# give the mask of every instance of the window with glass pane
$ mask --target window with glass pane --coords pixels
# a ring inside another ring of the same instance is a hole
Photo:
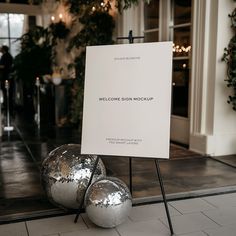
[[[176,57],[185,57],[190,55],[191,46],[190,45],[190,26],[186,26],[188,27],[183,27],[172,29],[173,33],[173,44],[174,42],[173,49],[173,56]]]
[[[191,22],[191,0],[172,0],[171,2],[172,8],[171,6],[173,24],[176,25],[187,23]]]
[[[188,110],[189,88],[190,74],[189,61],[191,50],[191,0],[171,0],[171,6],[170,13],[171,17],[169,27],[170,38],[173,42],[173,59],[174,57],[173,66],[173,76],[172,80],[173,84],[172,95],[172,114],[177,116],[188,117]]]
[[[159,0],[153,0],[149,2],[151,3],[147,3],[147,1],[144,6],[144,16],[145,26],[145,30],[150,29],[159,28]]]
[[[187,60],[174,60],[173,63],[173,76],[172,85],[173,83],[172,92],[172,114],[187,117],[188,115],[188,105],[189,85],[189,60],[185,59]]]
[[[155,42],[159,41],[159,4],[160,0],[153,0],[149,2],[150,3],[145,2],[144,7],[144,28],[145,26],[144,35],[144,42]]]
[[[8,14],[0,14],[0,36],[1,38],[3,37],[7,37],[5,38],[9,37],[8,24]]]
[[[22,36],[23,28],[24,19],[24,15],[20,14],[9,14],[10,33],[10,36],[13,38],[18,38]]]
[[[3,45],[9,46],[9,42],[7,38],[6,39],[4,38],[0,38],[0,46]]]
[[[14,58],[20,51],[21,44],[20,40],[15,39],[11,39],[10,41],[11,45],[11,53]]]
[[[0,45],[5,45],[9,46],[10,50],[10,52],[14,57],[19,51],[19,46],[20,46],[18,39],[22,36],[23,32],[24,20],[25,16],[22,14],[0,14]]]
[[[157,29],[156,31],[150,32],[144,32],[144,42],[157,42],[159,38],[159,32]]]

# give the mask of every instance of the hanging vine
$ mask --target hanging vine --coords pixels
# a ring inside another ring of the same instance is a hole
[[[226,62],[227,66],[227,79],[225,80],[227,83],[227,87],[229,87],[233,90],[231,95],[229,95],[228,100],[227,102],[232,105],[233,110],[235,110],[236,112],[236,7],[230,15],[229,13],[229,16],[231,20],[231,26],[233,30],[234,34],[234,35],[229,42],[228,47],[224,49],[224,54],[222,60]],[[234,0],[235,1],[236,3],[236,0]]]

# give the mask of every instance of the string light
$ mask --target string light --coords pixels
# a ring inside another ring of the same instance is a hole
[[[109,0],[105,0],[105,2],[101,1],[98,5],[92,6],[92,10],[93,12],[97,10],[101,10],[102,9],[106,11],[109,10],[110,6],[110,1]]]
[[[184,46],[177,45],[173,44],[173,48],[172,51],[178,53],[187,53],[191,51],[191,46],[184,47]]]
[[[61,13],[58,15],[59,21],[63,21],[63,14]],[[54,22],[56,21],[56,17],[55,16],[51,16],[51,21]]]
[[[62,22],[66,24],[68,26],[70,25],[72,20],[71,17],[71,16],[67,10],[67,6],[64,5],[62,0],[57,0],[58,4],[55,5],[53,9],[50,10],[52,13],[50,17],[51,21],[51,23],[55,24],[56,23]]]

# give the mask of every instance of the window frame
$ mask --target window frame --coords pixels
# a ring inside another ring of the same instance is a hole
[[[144,28],[144,35],[145,33],[154,32],[159,32],[159,36],[157,41],[155,42],[162,41],[173,41],[174,39],[174,30],[176,29],[180,29],[184,27],[189,27],[190,29],[189,34],[190,32],[190,43],[191,49],[188,55],[179,56],[173,55],[173,64],[175,60],[176,61],[184,60],[188,60],[189,69],[188,78],[189,83],[188,85],[188,89],[190,93],[191,74],[191,70],[192,64],[191,66],[192,46],[192,32],[193,28],[192,23],[193,5],[193,1],[192,0],[191,7],[191,15],[190,22],[182,23],[181,23],[174,25],[174,5],[172,1],[173,0],[159,0],[159,28],[151,29]],[[173,106],[171,110],[172,116],[178,116],[189,119],[190,113],[190,94],[189,92],[188,97],[187,116],[178,115],[174,113],[173,112]],[[173,68],[173,73],[174,71],[174,66]],[[144,26],[145,28],[145,24],[144,22]],[[174,83],[173,81],[173,85],[174,87]],[[174,79],[173,76],[172,79]],[[151,41],[154,42],[156,41]]]

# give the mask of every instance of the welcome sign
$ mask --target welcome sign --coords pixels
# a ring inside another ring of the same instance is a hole
[[[81,152],[85,154],[110,155],[157,158],[169,158],[170,109],[171,107],[171,86],[172,64],[172,42],[162,42],[160,43],[129,44],[106,46],[97,46],[87,47],[86,59],[85,85]]]

